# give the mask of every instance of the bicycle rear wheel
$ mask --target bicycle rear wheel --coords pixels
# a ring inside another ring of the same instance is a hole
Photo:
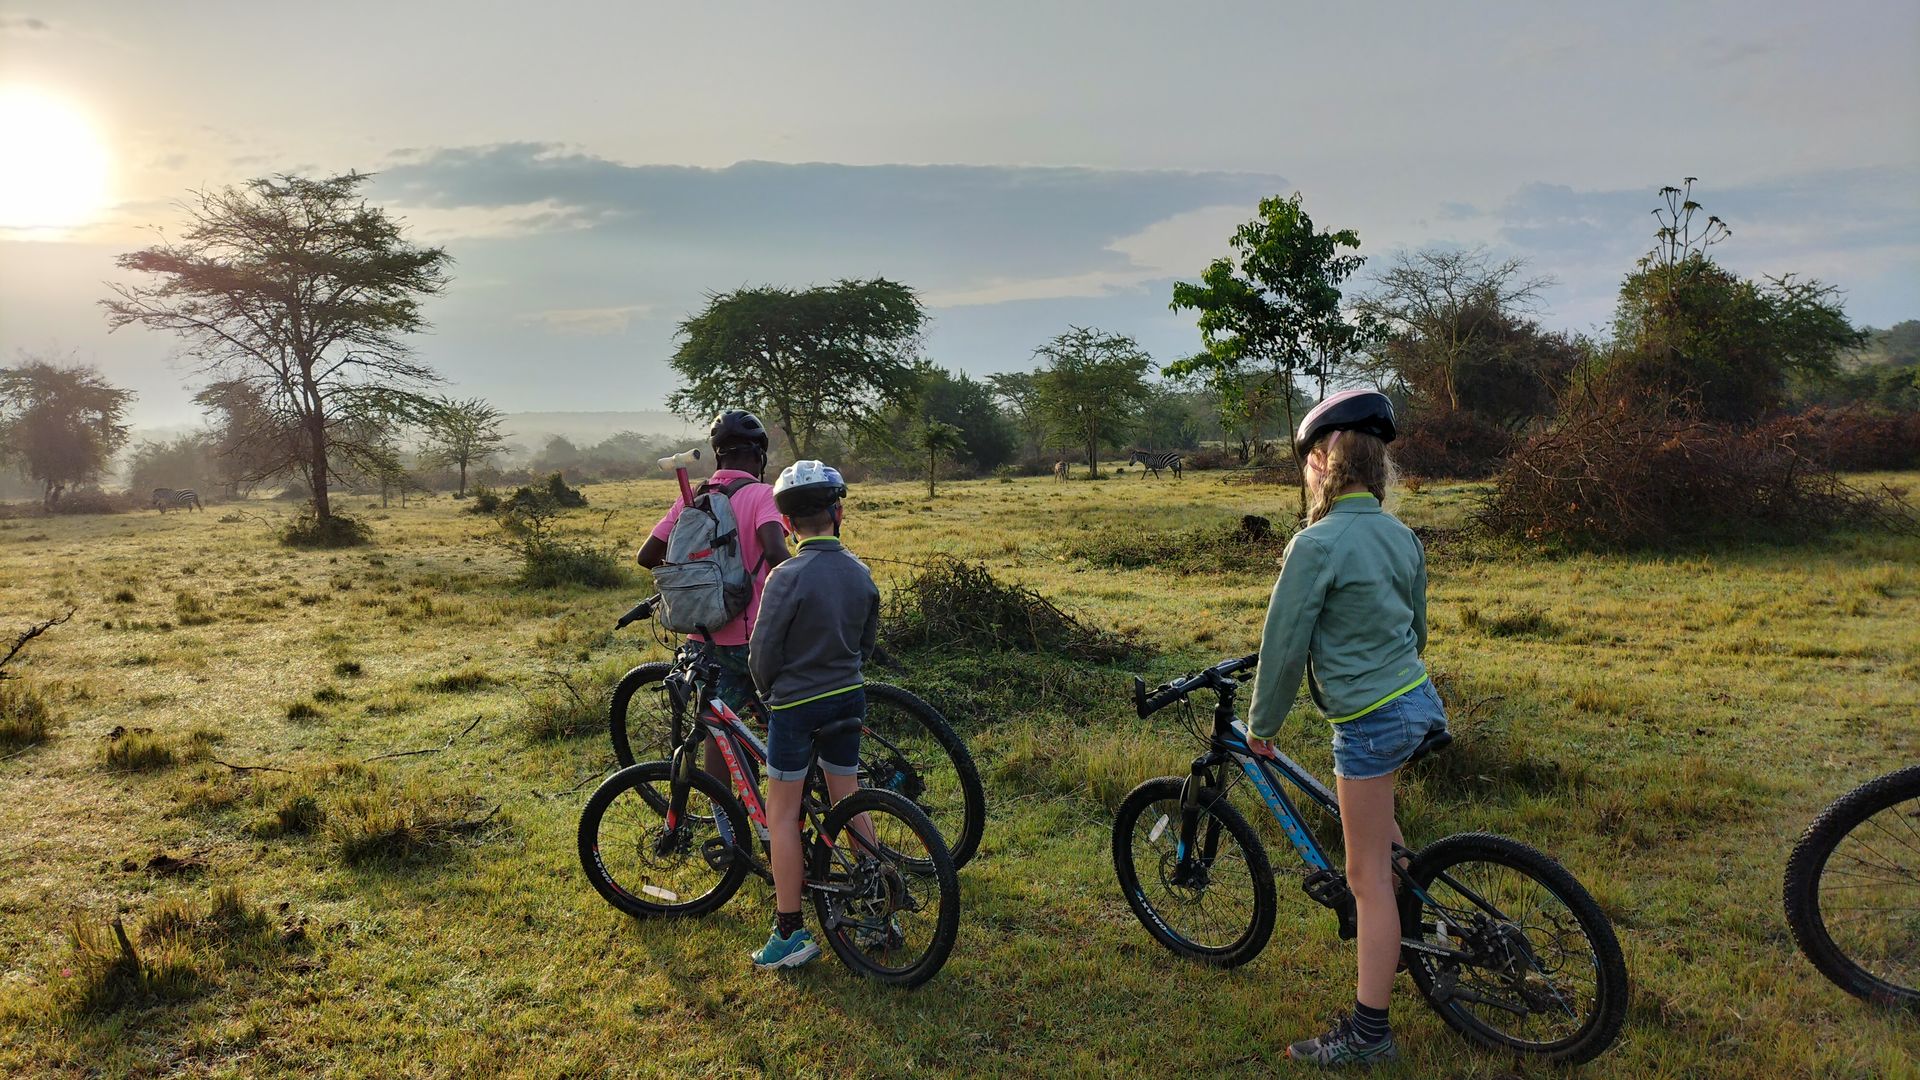
[[[1877,1004],[1920,1009],[1920,764],[1876,778],[1836,800],[1808,828],[1789,858],[1784,886],[1785,915],[1800,949],[1820,972],[1848,993]]]
[[[822,822],[820,840],[814,845],[808,882],[822,934],[841,961],[857,973],[895,986],[916,987],[936,974],[946,962],[957,936],[960,900],[958,878],[943,839],[922,811],[898,794],[863,788],[834,805]]]
[[[1403,936],[1453,951],[1448,957],[1403,947],[1407,969],[1424,998],[1449,1026],[1480,1045],[1571,1063],[1588,1061],[1610,1047],[1624,1024],[1629,982],[1621,950],[1608,920],[1585,889],[1560,864],[1533,848],[1504,837],[1474,832],[1444,838],[1417,853],[1409,870],[1421,896],[1409,889],[1401,895]]]
[[[1258,955],[1271,936],[1277,905],[1273,876],[1263,847],[1250,825],[1225,799],[1214,793],[1203,798],[1195,838],[1199,852],[1180,851],[1182,777],[1163,777],[1143,782],[1126,797],[1115,816],[1111,853],[1122,893],[1138,919],[1154,938],[1178,954],[1220,967],[1239,966]]]
[[[655,661],[638,665],[625,674],[611,693],[608,708],[609,733],[619,768],[627,768],[639,761],[669,758],[676,731],[684,737],[686,716],[676,725],[675,709],[663,681],[672,669],[672,663]]]
[[[602,783],[586,804],[578,829],[579,857],[589,882],[608,903],[631,916],[702,915],[717,909],[737,891],[748,871],[748,859],[730,845],[752,843],[744,808],[717,781],[697,769],[692,771],[685,813],[671,830],[666,823],[672,764],[655,760],[621,770]]]
[[[897,792],[920,808],[947,842],[955,869],[963,868],[976,852],[984,831],[986,808],[984,790],[969,749],[936,709],[918,696],[902,688],[884,683],[868,683],[865,688],[867,707],[860,753],[862,786]]]

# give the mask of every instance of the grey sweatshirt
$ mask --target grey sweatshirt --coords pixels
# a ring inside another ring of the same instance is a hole
[[[862,662],[873,654],[878,630],[879,594],[869,571],[833,537],[809,537],[801,540],[798,553],[773,569],[766,578],[749,644],[749,667],[760,696],[770,709],[782,709],[862,687]]]

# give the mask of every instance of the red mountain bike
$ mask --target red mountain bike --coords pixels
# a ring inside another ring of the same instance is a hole
[[[767,821],[758,781],[767,748],[715,693],[721,669],[711,660],[692,658],[667,676],[669,692],[686,701],[701,702],[696,721],[666,760],[642,762],[613,773],[590,797],[578,827],[581,866],[597,892],[614,907],[633,916],[696,916],[712,912],[730,900],[750,871],[771,884],[771,871],[753,847],[756,833],[766,855]],[[806,895],[811,896],[822,936],[840,959],[858,973],[892,985],[915,987],[939,971],[956,941],[960,893],[956,872],[943,837],[917,805],[893,791],[865,787],[830,807],[816,757],[810,765],[801,813]],[[731,777],[732,791],[701,768],[705,741],[713,738]],[[822,728],[815,738],[827,738],[862,722],[854,717]]]

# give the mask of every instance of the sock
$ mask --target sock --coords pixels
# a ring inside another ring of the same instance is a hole
[[[1354,1032],[1362,1045],[1369,1045],[1380,1042],[1387,1037],[1390,1031],[1388,1020],[1388,1009],[1376,1009],[1356,1001],[1351,1020]]]
[[[791,938],[803,925],[802,913],[798,911],[792,912],[784,912],[776,911],[775,932],[783,939]]]

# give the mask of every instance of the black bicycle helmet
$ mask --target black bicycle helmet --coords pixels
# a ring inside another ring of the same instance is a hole
[[[742,409],[727,409],[716,416],[709,428],[709,439],[711,447],[716,455],[747,446],[757,447],[764,455],[770,446],[767,430],[755,414]]]
[[[1390,444],[1397,435],[1393,409],[1389,398],[1378,390],[1356,389],[1334,394],[1314,406],[1301,421],[1295,443],[1296,452],[1303,459],[1321,437],[1333,431],[1354,430],[1375,436]]]

